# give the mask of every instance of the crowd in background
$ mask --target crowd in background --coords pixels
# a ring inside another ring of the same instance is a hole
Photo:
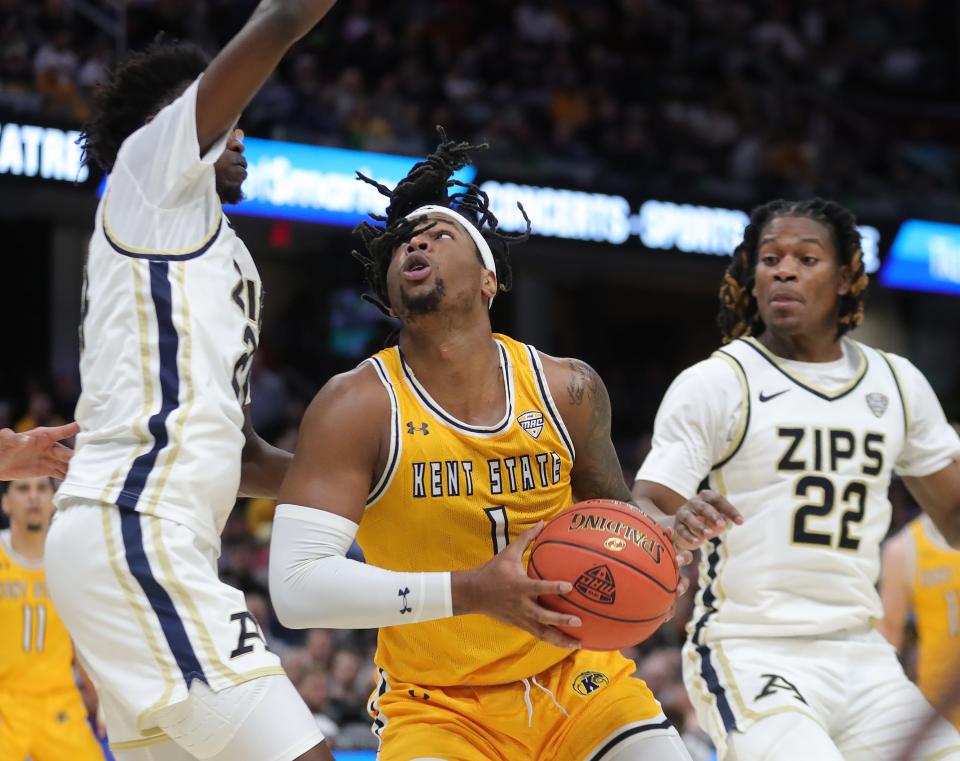
[[[955,96],[960,75],[957,4],[899,0],[599,0],[587,4],[570,0],[411,0],[401,3],[344,2],[291,52],[248,110],[243,125],[251,135],[419,156],[433,144],[436,123],[463,139],[489,139],[493,150],[483,160],[492,176],[669,197],[681,188],[683,197],[748,205],[760,197],[821,194],[854,204],[862,214],[919,208],[948,217],[959,215],[956,155],[948,149],[960,123]],[[0,107],[83,120],[89,95],[115,58],[116,43],[63,0],[0,0]],[[143,47],[161,30],[216,51],[232,37],[256,5],[255,0],[132,0],[127,3],[127,47]],[[118,3],[92,2],[109,9]]]

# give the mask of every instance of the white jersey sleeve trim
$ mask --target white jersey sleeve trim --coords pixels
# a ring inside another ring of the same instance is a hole
[[[530,357],[531,367],[535,378],[538,393],[552,421],[572,460],[576,459],[575,449],[570,435],[551,393],[544,369],[537,350],[533,345],[526,345]]]
[[[723,467],[737,454],[744,442],[749,426],[751,411],[749,385],[745,370],[738,359],[721,350],[714,353],[715,356],[727,362],[734,371],[740,386],[742,399],[738,423],[728,448],[721,456],[718,462],[714,464],[712,470],[716,470]]]
[[[636,479],[660,484],[669,488],[686,500],[694,495],[705,477],[736,454],[748,428],[747,411],[743,409],[745,389],[745,373],[742,377],[731,358],[713,356],[685,370],[675,379],[666,393],[658,411],[654,425],[652,449],[637,473]]]
[[[380,478],[368,496],[365,506],[370,507],[387,491],[397,471],[401,459],[402,445],[402,438],[400,434],[400,424],[399,407],[395,390],[381,361],[374,356],[366,360],[373,367],[389,396],[391,420],[390,431],[390,453]]]
[[[883,354],[892,371],[902,398],[906,431],[904,445],[895,465],[895,472],[901,476],[922,477],[938,472],[960,458],[960,437],[947,420],[941,405],[927,379],[909,360],[894,354]]]
[[[117,252],[127,257],[146,259],[161,258],[168,261],[173,260],[179,261],[191,259],[201,256],[214,245],[220,234],[223,224],[223,214],[217,215],[213,226],[202,242],[196,245],[180,249],[171,249],[167,250],[142,248],[120,241],[110,226],[107,217],[107,211],[109,203],[109,189],[103,201],[102,222],[104,236],[111,247]]]

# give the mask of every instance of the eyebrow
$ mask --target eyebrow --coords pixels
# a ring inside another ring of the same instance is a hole
[[[800,243],[808,243],[817,245],[823,249],[824,245],[820,238],[808,236],[806,237],[801,237],[799,240]],[[759,245],[765,245],[769,243],[775,243],[777,240],[777,236],[769,235],[762,238]]]

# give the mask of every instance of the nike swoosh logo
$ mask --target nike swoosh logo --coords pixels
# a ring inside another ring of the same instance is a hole
[[[786,393],[790,391],[790,389],[787,389],[770,395],[766,395],[761,391],[759,395],[759,402],[765,402],[769,401]]]

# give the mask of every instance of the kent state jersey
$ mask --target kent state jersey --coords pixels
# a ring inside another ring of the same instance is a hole
[[[81,395],[75,415],[81,429],[67,478],[57,493],[57,499],[74,496],[115,504],[186,524],[214,547],[239,490],[244,406],[249,400],[249,372],[259,337],[262,302],[261,282],[252,258],[223,213],[216,191],[213,164],[226,146],[226,134],[201,158],[196,129],[197,80],[177,99],[123,143],[99,205],[85,269],[81,330]]]
[[[931,703],[937,704],[953,683],[960,660],[960,552],[949,548],[928,517],[922,516],[910,525],[914,547],[914,572],[911,581],[911,594],[916,621],[919,644],[917,671],[919,687]],[[960,706],[953,706],[948,715],[953,724],[960,729]]]
[[[369,359],[391,397],[391,453],[384,474],[372,492],[357,537],[368,563],[394,571],[452,571],[477,567],[505,548],[519,533],[571,505],[570,473],[574,455],[570,438],[550,394],[536,349],[496,334],[508,406],[501,422],[491,426],[466,425],[443,410],[420,384],[396,347],[383,351]],[[436,686],[502,684],[534,675],[564,659],[569,652],[544,643],[526,632],[481,615],[469,615],[380,629],[376,663],[388,676],[417,684]]]
[[[15,554],[11,546],[9,530],[0,531],[0,691],[24,695],[41,695],[76,689],[73,676],[73,648],[67,630],[54,609],[46,590],[45,573],[42,564],[29,562]]]

